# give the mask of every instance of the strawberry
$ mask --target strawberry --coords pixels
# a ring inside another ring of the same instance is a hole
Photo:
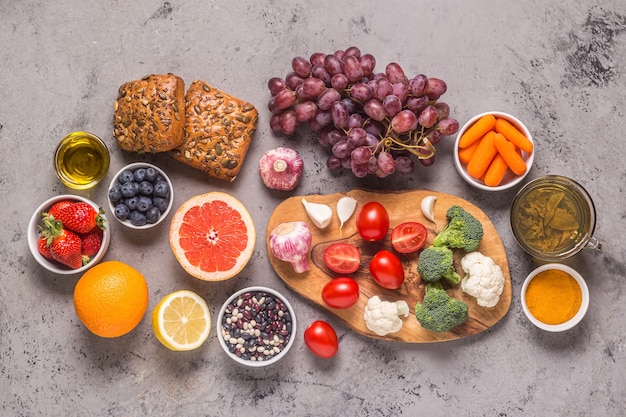
[[[77,233],[86,233],[97,227],[104,229],[105,227],[104,223],[105,219],[100,214],[104,213],[103,209],[98,210],[94,209],[91,205],[85,202],[75,202],[69,205],[60,208],[54,218],[62,222],[64,228]]]
[[[94,227],[92,230],[85,234],[80,235],[82,242],[82,250],[81,248],[82,255],[91,258],[97,254],[102,244],[103,240],[103,230],[98,227]]]
[[[69,230],[64,229],[61,221],[50,218],[45,218],[44,223],[46,226],[41,229],[41,238],[47,241],[52,259],[73,269],[83,267],[82,246],[81,238],[75,233]]]
[[[56,218],[60,210],[74,203],[74,201],[70,200],[62,200],[57,202],[48,210],[47,214],[51,216]]]
[[[42,236],[40,236],[37,243],[38,245],[38,250],[41,255],[45,258],[49,260],[53,260],[52,256],[50,252],[50,248],[48,244],[48,240]]]

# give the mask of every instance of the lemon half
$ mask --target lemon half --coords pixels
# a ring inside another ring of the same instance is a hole
[[[173,351],[187,351],[197,349],[206,341],[210,333],[211,325],[211,317],[209,309],[204,299],[194,292],[187,290],[180,290],[167,295],[160,301],[153,311],[152,316],[152,327],[156,338],[166,347]]]

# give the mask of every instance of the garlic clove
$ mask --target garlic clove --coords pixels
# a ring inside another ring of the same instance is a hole
[[[295,150],[284,147],[278,147],[264,153],[259,162],[259,172],[263,182],[268,188],[286,191],[293,190],[298,184],[302,176],[303,170],[303,161],[300,155]]]
[[[302,202],[309,217],[317,228],[324,229],[331,223],[332,219],[332,210],[328,205],[316,203],[309,202],[304,198],[302,198]]]
[[[437,197],[433,196],[427,196],[422,199],[421,204],[421,210],[424,216],[429,220],[437,225],[434,215],[434,205]]]
[[[337,214],[340,221],[340,233],[342,230],[342,228],[345,222],[352,216],[355,211],[357,205],[357,201],[353,198],[348,196],[344,196],[339,199],[337,203]]]

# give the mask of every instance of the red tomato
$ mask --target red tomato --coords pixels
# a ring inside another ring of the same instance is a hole
[[[327,359],[333,357],[338,352],[338,339],[335,331],[330,324],[321,320],[317,320],[310,324],[308,328],[304,332],[304,340],[306,345],[312,353],[321,358]]]
[[[411,253],[421,249],[426,241],[428,234],[427,229],[421,223],[415,222],[406,222],[398,225],[392,230],[391,238],[391,242],[393,249],[400,253]]]
[[[404,280],[404,268],[399,258],[391,251],[383,249],[376,253],[370,262],[369,266],[370,272],[373,278],[381,287],[389,289],[398,289],[402,284]]]
[[[324,262],[329,269],[339,274],[349,274],[354,272],[360,267],[360,250],[355,246],[348,243],[334,243],[327,247],[323,255]]]
[[[343,309],[353,306],[359,299],[359,287],[357,282],[353,278],[347,277],[340,277],[332,280],[325,285],[322,291],[322,298],[327,305],[334,308]]]
[[[368,241],[375,241],[383,239],[387,234],[389,227],[389,218],[388,213],[382,204],[375,202],[368,202],[363,206],[358,215],[356,221],[357,230],[362,238]]]

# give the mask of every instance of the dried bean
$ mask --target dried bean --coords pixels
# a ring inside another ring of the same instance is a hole
[[[229,351],[245,360],[260,361],[267,360],[282,351],[287,344],[291,336],[292,323],[290,315],[284,302],[271,294],[264,292],[246,292],[227,306],[222,323],[222,336],[227,343]]]

